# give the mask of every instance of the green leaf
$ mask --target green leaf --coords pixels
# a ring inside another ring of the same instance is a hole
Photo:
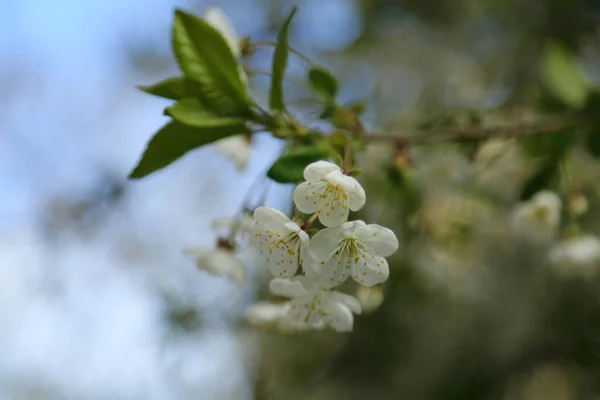
[[[233,117],[220,117],[211,112],[196,98],[184,98],[165,110],[166,114],[172,117],[177,121],[183,124],[194,127],[203,128],[211,128],[218,129],[225,127],[233,129],[236,125],[239,131],[243,132],[247,130],[245,123],[245,119]]]
[[[363,171],[362,170],[357,168],[358,169],[354,169],[348,172],[348,176],[354,177],[355,178],[361,175]]]
[[[239,62],[233,54],[228,44],[219,31],[205,21],[177,9],[172,31],[172,47],[179,65],[185,76],[199,83],[206,97],[212,101],[218,103],[220,109],[225,110],[229,113],[237,113],[241,110],[247,109],[251,102],[248,96],[246,85],[241,78]]]
[[[284,183],[292,183],[304,180],[303,175],[304,169],[311,163],[327,158],[328,154],[325,149],[313,146],[304,146],[290,150],[275,161],[267,173],[268,177],[277,182]]]
[[[247,127],[241,130],[239,124],[207,128],[190,127],[182,124],[175,121],[171,121],[162,127],[153,137],[148,143],[146,148],[142,156],[134,170],[130,173],[129,178],[134,179],[139,179],[167,166],[175,161],[191,150],[213,142],[223,138],[237,134],[248,133]]]
[[[547,46],[542,68],[543,77],[546,84],[561,101],[573,108],[580,108],[585,105],[590,88],[578,64],[577,60],[570,51],[559,44],[551,42]]]
[[[589,153],[596,158],[600,158],[600,126],[596,126],[590,130],[587,134],[585,140],[586,147]]]
[[[186,84],[185,77],[171,77],[173,78],[168,78],[155,84],[146,86],[138,86],[138,88],[146,93],[154,95],[160,97],[168,99],[177,100],[185,96],[186,88]]]
[[[283,82],[285,71],[287,65],[289,52],[288,35],[289,26],[298,8],[294,7],[286,19],[278,34],[277,43],[274,52],[273,57],[271,81],[269,100],[269,107],[273,110],[284,110],[285,106],[283,96]]]
[[[335,77],[328,71],[324,69],[319,67],[314,67],[309,72],[309,81],[311,86],[315,91],[320,93],[331,99],[334,99],[337,93],[338,89],[338,83]]]

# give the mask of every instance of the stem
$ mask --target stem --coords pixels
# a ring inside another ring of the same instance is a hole
[[[315,212],[306,222],[302,223],[301,228],[303,230],[309,229],[314,222],[317,218],[319,214],[319,212]]]
[[[311,59],[299,51],[291,47],[289,47],[289,51],[297,56],[301,59],[306,63],[312,67],[314,64]],[[257,47],[275,47],[278,43],[274,41],[257,41],[259,42],[254,42],[253,45]]]
[[[510,126],[502,126],[482,128],[480,127],[469,127],[453,128],[441,130],[420,132],[395,136],[391,135],[369,134],[365,135],[365,139],[369,141],[387,141],[394,142],[401,145],[419,143],[425,143],[446,141],[456,139],[484,139],[494,137],[512,137],[533,135],[539,133],[547,133],[554,132],[572,126],[576,122],[573,119],[561,117],[555,117],[533,123],[527,123]]]
[[[346,173],[351,170],[351,149],[350,142],[347,142],[345,146],[343,162],[342,170]]]

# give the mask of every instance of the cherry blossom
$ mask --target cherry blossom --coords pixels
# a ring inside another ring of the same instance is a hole
[[[383,282],[389,277],[389,269],[387,261],[384,257],[392,255],[398,248],[398,241],[395,235],[391,230],[376,224],[367,225],[362,221],[347,222],[336,228],[326,228],[318,232],[312,239],[309,247],[309,251],[312,257],[321,263],[322,269],[321,281],[324,286],[330,288],[340,285],[351,275],[356,282],[365,286],[373,286]]]
[[[304,172],[305,181],[294,190],[293,199],[299,211],[303,213],[318,213],[318,217],[321,223],[327,227],[339,226],[347,220],[350,210],[355,211],[359,210],[364,206],[366,199],[365,191],[356,179],[344,174],[341,168],[329,162],[319,161],[307,166]]]

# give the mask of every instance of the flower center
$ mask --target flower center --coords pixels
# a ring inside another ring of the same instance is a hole
[[[291,232],[286,235],[282,237],[280,233],[276,233],[272,231],[267,231],[267,241],[273,241],[268,247],[270,253],[272,253],[274,249],[285,249],[288,255],[295,255],[297,250],[299,246],[300,238],[295,232]],[[276,235],[278,237],[275,239]]]
[[[349,208],[349,196],[347,192],[343,189],[342,185],[338,184],[333,184],[325,180],[326,183],[324,187],[319,196],[325,207],[327,216],[331,215],[331,212],[336,210],[336,206],[341,209],[345,209]],[[320,208],[317,212],[323,212]]]

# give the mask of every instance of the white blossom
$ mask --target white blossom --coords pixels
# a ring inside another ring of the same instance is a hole
[[[217,276],[224,276],[236,282],[243,282],[245,279],[245,267],[243,262],[237,258],[233,252],[225,249],[217,248],[192,248],[184,249],[184,253],[194,258],[198,269]]]
[[[309,252],[314,259],[321,263],[322,269],[321,274],[322,286],[331,288],[340,285],[351,275],[356,282],[365,286],[373,286],[383,282],[389,277],[389,267],[385,257],[392,255],[397,249],[399,244],[395,235],[391,230],[376,224],[367,225],[362,221],[347,222],[336,228],[326,228],[315,234],[310,243]]]
[[[318,329],[328,326],[339,332],[350,332],[353,327],[353,313],[361,314],[361,306],[358,300],[352,296],[339,292],[326,290],[319,284],[318,275],[308,273],[304,275],[288,279],[275,278],[271,281],[269,287],[272,293],[285,297],[292,298],[288,315],[292,320],[299,324],[305,324],[307,328]]]
[[[235,135],[215,142],[215,148],[222,154],[231,159],[238,170],[244,170],[247,166],[251,150],[251,143],[249,138],[245,135]],[[241,55],[240,44],[240,38],[227,16],[219,8],[211,7],[205,12],[204,19],[216,29],[220,32],[222,36],[228,44],[234,56],[239,60]],[[243,82],[247,85],[247,76],[241,64],[239,66],[239,73]]]
[[[216,150],[231,160],[234,164],[237,170],[240,171],[246,169],[249,159],[251,151],[251,143],[250,138],[243,134],[241,135],[235,135],[216,141],[214,145]]]
[[[247,322],[253,325],[266,325],[273,324],[282,319],[287,317],[287,314],[291,307],[289,302],[281,303],[274,303],[266,301],[259,301],[249,307],[244,316]]]
[[[541,191],[534,196],[528,201],[517,205],[511,216],[511,227],[516,234],[531,241],[543,243],[552,241],[556,236],[560,222],[560,217],[562,206],[561,199],[554,192],[548,191]]]
[[[555,270],[558,274],[566,277],[575,276],[588,278],[594,275],[600,267],[600,239],[593,235],[584,235],[578,237],[570,238],[562,241],[555,246],[549,253],[549,259]]]
[[[241,216],[237,217],[221,218],[214,219],[211,223],[211,228],[218,232],[223,232],[227,234],[234,232],[238,236],[242,238],[248,236],[254,232],[254,228],[255,222],[252,214],[244,212]]]
[[[347,220],[350,210],[355,211],[359,210],[364,206],[366,199],[365,191],[355,178],[346,175],[337,165],[323,161],[318,161],[307,166],[304,172],[305,182],[299,185],[294,192],[293,199],[299,211],[312,214],[316,212],[321,223],[327,227],[339,226]]]
[[[260,207],[255,210],[254,215],[255,222],[254,233],[251,237],[251,240],[265,258],[273,275],[283,277],[290,277],[296,274],[299,266],[303,261],[309,242],[309,236],[296,223],[292,221],[285,215],[279,211],[271,208],[264,207]]]

